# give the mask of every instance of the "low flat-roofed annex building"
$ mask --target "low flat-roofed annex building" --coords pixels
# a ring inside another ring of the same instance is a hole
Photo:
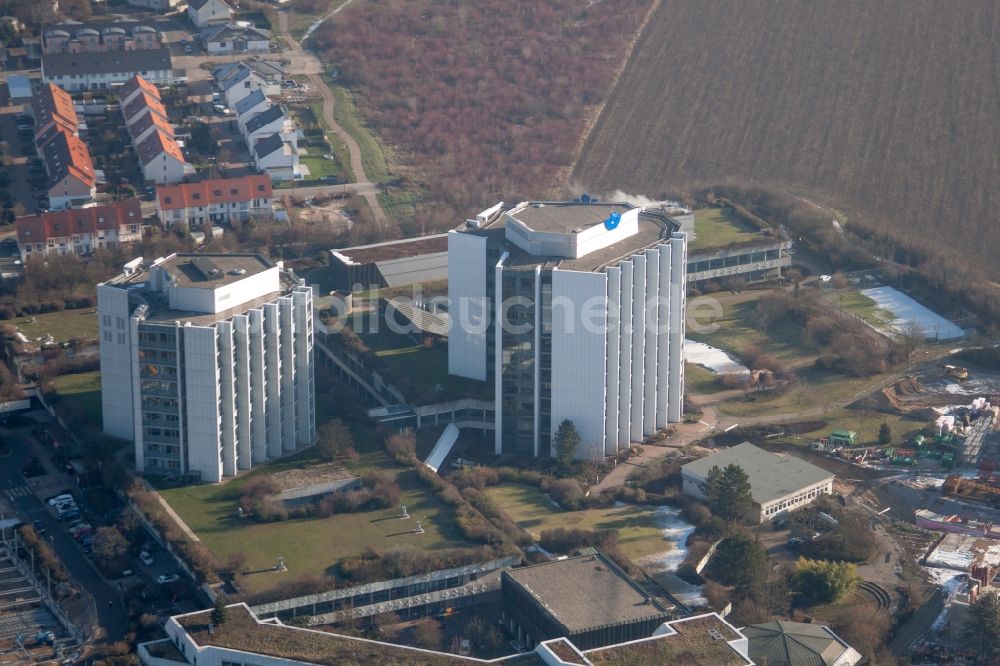
[[[146,666],[210,665],[241,664],[260,666],[298,665],[355,666],[359,664],[423,666],[470,666],[478,664],[492,664],[498,666],[551,666],[555,664],[572,664],[582,666],[633,666],[638,663],[668,666],[755,666],[747,655],[747,639],[739,630],[714,612],[661,623],[652,634],[641,639],[590,650],[581,649],[569,639],[561,637],[540,643],[532,650],[489,660],[344,635],[329,631],[288,626],[275,619],[260,620],[246,604],[229,605],[226,623],[210,627],[211,610],[170,617],[163,626],[168,638],[140,644],[138,650],[140,663]]]
[[[808,504],[821,495],[830,495],[833,491],[834,474],[817,466],[790,455],[772,453],[747,442],[740,444],[686,464],[681,468],[684,493],[702,500],[706,499],[706,479],[711,469],[717,465],[721,470],[732,463],[741,467],[748,475],[754,502],[760,507],[759,521],[766,521]]]
[[[123,273],[97,286],[100,339],[103,423],[105,434],[134,441],[137,471],[180,476],[213,483],[313,443],[315,436],[315,389],[313,371],[312,290],[292,273],[256,254],[175,254],[145,264],[141,258],[127,264]]]
[[[341,291],[355,291],[408,286],[427,282],[444,281],[448,279],[448,234],[432,235],[331,250],[330,271],[334,286]]]
[[[670,617],[668,611],[645,592],[605,555],[595,552],[565,559],[506,570],[501,577],[501,593],[504,604],[504,622],[508,631],[517,636],[518,642],[529,647],[551,638],[566,637],[579,649],[592,649],[647,637]]]

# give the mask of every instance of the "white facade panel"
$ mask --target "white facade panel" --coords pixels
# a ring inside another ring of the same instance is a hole
[[[618,449],[627,448],[631,441],[630,434],[631,405],[632,391],[632,325],[633,283],[634,267],[632,262],[621,262],[621,290],[619,334],[619,384],[618,429]]]
[[[658,349],[657,345],[659,286],[659,252],[655,249],[648,249],[645,253],[645,297],[642,306],[645,331],[644,348],[643,418],[642,432],[645,437],[655,433],[656,411],[656,398],[659,387],[657,380]]]
[[[659,286],[658,319],[660,326],[657,332],[657,361],[656,382],[657,386],[655,427],[659,429],[666,428],[669,421],[670,377],[670,352],[669,345],[670,339],[671,307],[672,289],[670,288],[671,270],[671,247],[669,243],[659,246],[658,260]]]
[[[606,400],[605,431],[605,455],[614,455],[619,449],[619,406],[621,313],[621,268],[612,267],[607,270],[608,324],[606,359],[606,380],[605,384]]]
[[[644,316],[646,261],[645,256],[639,255],[631,258],[633,266],[632,292],[631,297],[632,302],[631,367],[631,385],[629,434],[631,441],[641,441],[643,434],[643,427],[644,365],[645,320]]]
[[[452,318],[448,347],[449,374],[485,381],[487,377],[487,330],[492,317],[486,292],[487,272],[493,268],[486,265],[487,238],[451,231],[448,237],[448,276]]]
[[[127,291],[99,284],[97,291],[100,340],[102,415],[104,432],[110,436],[132,440],[133,428],[133,379],[131,351],[133,329]]]
[[[684,373],[683,359],[684,353],[684,338],[686,309],[687,249],[686,234],[676,231],[671,238],[671,318],[670,329],[671,333],[669,357],[670,368],[669,379],[669,413],[668,417],[671,422],[680,422],[683,417]]]
[[[200,473],[203,481],[219,482],[223,474],[220,450],[220,420],[218,407],[220,373],[216,358],[217,354],[216,329],[212,327],[200,327],[187,325],[180,329],[184,337],[185,393],[188,471]]]
[[[253,460],[252,451],[252,432],[251,385],[249,351],[249,318],[245,315],[238,315],[233,318],[233,352],[235,392],[235,423],[237,466],[239,470],[246,470],[251,468]]]
[[[220,407],[219,420],[220,425],[219,429],[223,474],[227,476],[236,476],[238,455],[236,440],[236,409],[235,386],[236,387],[232,322],[226,321],[216,324],[219,362],[219,403]]]
[[[603,273],[594,273],[554,270],[552,274],[552,290],[553,308],[552,337],[554,341],[551,356],[551,411],[553,432],[564,419],[569,419],[576,425],[581,437],[581,446],[577,453],[577,458],[589,458],[596,450],[603,453],[605,429],[605,369],[607,321],[607,276]],[[570,307],[555,307],[561,300],[570,304]]]

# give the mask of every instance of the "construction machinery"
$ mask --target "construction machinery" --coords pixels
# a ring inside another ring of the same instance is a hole
[[[949,377],[962,381],[969,379],[969,372],[967,368],[941,363],[939,367],[943,368]]]

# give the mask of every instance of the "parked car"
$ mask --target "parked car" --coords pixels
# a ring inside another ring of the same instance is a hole
[[[53,507],[68,500],[70,501],[74,501],[73,495],[69,494],[61,494],[53,497],[48,500],[49,505]]]
[[[149,566],[153,565],[154,561],[153,557],[146,551],[142,551],[139,556],[139,558],[143,564]]]
[[[213,111],[218,115],[229,115],[233,113],[231,109],[222,104],[213,104]]]
[[[168,575],[161,575],[157,578],[156,582],[161,585],[171,584],[176,582],[180,579],[179,575],[175,574]]]

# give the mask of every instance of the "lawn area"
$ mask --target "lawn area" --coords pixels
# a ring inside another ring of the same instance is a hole
[[[910,443],[915,436],[921,432],[926,424],[923,420],[912,418],[902,415],[872,411],[866,415],[861,410],[847,409],[834,409],[822,419],[828,423],[823,428],[809,432],[803,432],[769,440],[770,442],[797,445],[805,445],[818,438],[828,436],[832,430],[841,429],[857,432],[859,444],[874,446],[877,442],[880,425],[885,422],[891,429],[893,444],[900,446]]]
[[[706,369],[697,365],[685,363],[684,379],[685,387],[689,392],[696,394],[708,394],[717,392],[723,390],[717,379],[718,376]]]
[[[300,163],[305,165],[309,168],[310,174],[310,179],[321,179],[327,176],[334,176],[340,178],[342,173],[336,161],[327,160],[320,155],[309,155],[300,157]]]
[[[95,433],[103,428],[102,417],[101,390],[100,371],[95,371],[81,373],[58,376],[52,381],[60,400],[60,409],[71,427],[78,426],[77,435],[87,431]]]
[[[487,493],[519,526],[530,531],[538,539],[542,531],[559,527],[586,529],[618,529],[620,547],[629,558],[635,561],[647,556],[669,550],[669,544],[654,521],[655,509],[650,507],[623,506],[571,512],[563,511],[554,505],[548,497],[535,487],[519,484],[510,484],[488,488]]]
[[[381,206],[388,216],[398,223],[408,221],[417,217],[417,205],[422,198],[415,192],[403,190],[394,190],[387,194],[378,194],[377,197]]]
[[[323,78],[334,94],[336,101],[334,112],[337,122],[341,127],[355,138],[359,145],[363,164],[369,181],[375,183],[387,181],[390,177],[383,146],[379,142],[374,134],[369,130],[360,117],[351,92],[347,89],[338,85],[328,77]]]
[[[73,338],[82,338],[86,340],[97,340],[99,334],[97,312],[92,308],[82,308],[14,318],[3,323],[16,325],[21,333],[33,341],[43,337],[47,334],[51,334],[56,342],[66,342]]]
[[[726,246],[732,244],[749,241],[759,237],[759,233],[737,218],[729,207],[713,207],[694,210],[694,229],[695,239],[688,244],[689,251],[694,251]]]
[[[880,381],[890,376],[892,372],[865,378],[850,377],[818,370],[811,366],[797,370],[802,385],[778,395],[767,392],[750,392],[746,398],[739,397],[722,403],[718,406],[718,411],[721,415],[746,417],[795,412],[814,407],[828,405],[831,412],[837,408],[832,404],[854,398],[861,398],[859,394],[878,386]]]
[[[264,524],[238,518],[235,511],[244,482],[257,474],[266,474],[304,465],[315,459],[311,449],[266,466],[259,471],[222,484],[189,486],[161,491],[161,495],[222,562],[235,553],[245,553],[250,571],[264,570],[273,566],[279,556],[284,558],[289,571],[284,574],[265,572],[247,575],[244,579],[247,594],[257,593],[278,583],[308,575],[326,575],[339,559],[360,554],[370,547],[379,551],[401,546],[412,546],[429,551],[470,546],[455,528],[452,508],[439,502],[419,481],[414,471],[397,466],[382,452],[363,454],[357,463],[347,466],[353,470],[373,466],[395,474],[403,490],[400,504],[406,504],[411,520],[398,520],[398,508]],[[419,535],[410,533],[419,520],[425,532]]]
[[[759,347],[779,360],[788,363],[816,356],[818,350],[806,348],[798,341],[798,332],[793,326],[783,327],[779,325],[772,326],[762,334],[754,320],[757,301],[753,299],[736,302],[725,302],[719,299],[723,306],[723,316],[705,324],[713,323],[718,325],[718,330],[712,333],[700,334],[689,330],[687,335],[690,339],[708,344],[721,349],[741,358],[743,349],[752,346]]]
[[[844,289],[825,293],[826,298],[837,307],[856,316],[869,324],[879,331],[890,331],[892,323],[896,318],[889,310],[878,306],[874,300],[853,289]]]

